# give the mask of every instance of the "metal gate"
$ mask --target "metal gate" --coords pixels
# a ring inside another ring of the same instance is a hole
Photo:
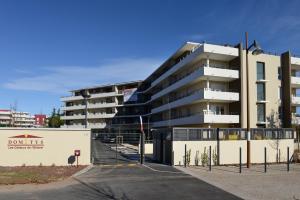
[[[139,156],[138,150],[138,146],[140,138],[140,134],[130,133],[116,133],[118,134],[110,133],[93,133],[91,141],[91,151],[92,163],[98,165],[106,165],[127,164],[134,163],[138,162]]]

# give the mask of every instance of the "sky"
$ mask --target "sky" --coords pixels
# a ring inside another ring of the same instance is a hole
[[[60,97],[69,95],[69,90],[94,85],[144,79],[186,41],[204,42],[219,44],[236,44],[244,41],[245,32],[248,31],[250,41],[256,39],[265,51],[279,54],[291,49],[292,54],[300,55],[300,1],[296,0],[283,1],[251,0],[246,1],[230,0],[207,1],[173,0],[87,0],[0,0],[0,108],[10,108],[11,104],[21,111],[28,111],[34,114],[39,113],[50,114],[52,109],[61,107]]]

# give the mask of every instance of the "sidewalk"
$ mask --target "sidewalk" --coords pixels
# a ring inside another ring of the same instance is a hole
[[[278,165],[269,165],[267,169],[267,173],[264,173],[264,165],[254,165],[249,169],[243,167],[241,175],[239,172],[239,167],[231,166],[213,166],[210,172],[207,167],[175,167],[184,172],[233,194],[238,196],[244,199],[294,199],[292,200],[300,199],[300,166],[298,163],[297,165],[293,164],[290,167],[290,171],[288,172],[285,170],[287,169],[285,164]]]

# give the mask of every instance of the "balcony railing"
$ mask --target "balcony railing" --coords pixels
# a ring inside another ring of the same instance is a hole
[[[235,114],[219,114],[215,112],[209,111],[205,111],[197,113],[192,113],[184,115],[175,116],[168,120],[154,122],[154,127],[170,126],[179,125],[197,124],[201,124],[206,123],[211,124],[215,123],[216,124],[234,124],[239,123],[239,115]]]
[[[232,91],[234,90],[221,91],[223,90],[216,90],[209,88],[205,88],[203,89],[199,89],[191,91],[177,97],[170,99],[169,103],[167,102],[164,104],[153,109],[152,110],[153,114],[154,113],[160,112],[164,110],[189,104],[195,101],[198,101],[202,99],[205,100],[211,100],[223,102],[230,102],[239,101],[239,93],[235,92]]]
[[[224,78],[224,81],[233,80],[239,78],[239,74],[238,70],[223,69],[217,68],[208,67],[204,66],[205,67],[200,67],[196,68],[192,71],[187,73],[183,76],[176,79],[171,82],[165,87],[163,88],[150,98],[153,100],[167,93],[177,89],[199,78],[207,76],[214,77],[215,77],[216,80],[223,80]],[[213,78],[211,79],[214,80]]]

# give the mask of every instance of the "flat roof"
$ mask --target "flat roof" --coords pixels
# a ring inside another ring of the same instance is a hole
[[[78,89],[71,90],[68,92],[74,92],[84,90],[92,89],[96,88],[100,88],[112,86],[128,85],[131,84],[143,82],[143,80],[139,80],[135,81],[123,82],[118,83],[106,84],[91,86]]]

